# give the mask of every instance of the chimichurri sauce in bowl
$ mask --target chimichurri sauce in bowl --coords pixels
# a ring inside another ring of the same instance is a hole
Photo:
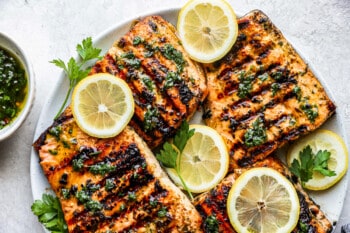
[[[27,91],[27,79],[25,70],[22,64],[17,57],[12,54],[11,52],[0,46],[0,130],[9,124],[14,120],[21,110],[24,104]]]

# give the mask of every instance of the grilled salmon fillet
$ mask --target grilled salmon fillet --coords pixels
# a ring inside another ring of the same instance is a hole
[[[70,107],[38,138],[34,145],[35,150],[39,153],[41,167],[51,186],[60,201],[69,232],[150,232],[201,232],[201,217],[189,200],[169,179],[165,174],[154,156],[146,144],[135,132],[132,128],[128,127],[115,138],[105,139],[98,139],[87,135],[79,129],[71,113]]]
[[[214,222],[216,225],[218,232],[236,232],[231,225],[226,211],[227,207],[226,204],[228,195],[234,181],[245,171],[249,169],[247,166],[246,168],[236,169],[223,180],[217,187],[212,190],[197,197],[194,202],[197,209],[200,213],[203,219],[203,228],[205,232],[213,232]],[[299,222],[296,228],[291,232],[296,233],[300,232],[317,233],[330,233],[332,230],[332,225],[320,209],[303,189],[298,180],[280,160],[272,156],[270,156],[265,159],[255,163],[251,167],[267,167],[272,168],[278,171],[291,181],[297,192],[300,203],[300,213]]]
[[[103,60],[99,61],[92,69],[91,74],[102,72],[107,72],[115,75],[117,74],[127,82],[133,93],[135,101],[135,113],[130,124],[152,149],[163,143],[168,138],[174,135],[184,119],[189,120],[198,108],[199,104],[203,101],[207,94],[206,81],[203,71],[200,65],[190,59],[182,46],[180,41],[175,32],[175,28],[168,22],[159,16],[150,16],[143,19],[134,25],[131,30],[114,43],[112,47],[105,56]]]
[[[328,96],[320,83],[308,66],[297,53],[265,14],[257,9],[238,19],[239,28],[237,41],[227,56],[215,63],[203,66],[207,76],[207,86],[210,91],[205,104],[205,112],[203,116],[207,125],[217,130],[225,139],[230,152],[230,170],[251,165],[264,158],[289,141],[294,140],[307,133],[316,129],[330,117],[335,111],[335,106]]]

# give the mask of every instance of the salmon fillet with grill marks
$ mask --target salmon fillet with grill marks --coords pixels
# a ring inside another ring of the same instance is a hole
[[[155,157],[141,138],[136,134],[132,128],[128,127],[115,138],[107,139],[99,139],[88,136],[78,128],[69,108],[39,137],[34,146],[40,157],[40,164],[53,190],[60,201],[69,232],[97,232],[101,233],[110,232],[200,232],[201,217],[189,200],[169,179],[164,173]]]
[[[163,143],[168,138],[174,135],[183,120],[189,120],[198,108],[199,104],[203,101],[207,94],[206,81],[202,68],[195,62],[191,60],[183,48],[180,41],[175,33],[175,28],[165,20],[158,16],[149,16],[134,25],[128,33],[115,42],[113,46],[106,55],[102,61],[98,62],[92,69],[91,74],[102,72],[106,72],[118,75],[127,82],[133,93],[135,101],[135,113],[130,124],[152,149]]]
[[[298,178],[290,173],[289,169],[278,159],[271,156],[252,165],[252,167],[267,167],[275,169],[286,177],[294,186],[298,195],[300,203],[300,213],[299,222],[296,228],[291,232],[296,233],[300,232],[317,233],[330,233],[332,230],[332,225],[320,209],[303,189],[298,180]],[[243,168],[241,169],[235,169],[234,172],[227,176],[217,187],[212,190],[197,197],[194,202],[197,209],[200,213],[203,219],[203,228],[206,232],[211,233],[209,224],[214,215],[218,223],[218,231],[227,233],[230,232],[234,233],[235,231],[230,223],[226,210],[227,208],[226,204],[228,195],[234,181],[245,171],[250,168]]]
[[[306,64],[265,14],[260,11],[253,11],[238,19],[239,30],[237,41],[228,55],[216,63],[206,65],[204,69],[207,75],[207,84],[210,91],[205,104],[205,112],[204,116],[206,124],[217,130],[225,139],[230,152],[230,171],[235,168],[248,166],[264,158],[287,142],[298,138],[302,135],[314,130],[326,121],[335,111],[335,106],[327,95],[323,87]]]

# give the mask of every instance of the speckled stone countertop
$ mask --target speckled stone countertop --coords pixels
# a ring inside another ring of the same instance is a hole
[[[33,201],[30,179],[30,153],[37,121],[48,96],[57,83],[61,71],[47,61],[57,58],[65,60],[75,55],[75,45],[83,39],[89,36],[96,36],[106,29],[117,23],[148,12],[175,7],[180,7],[187,1],[159,0],[102,0],[98,1],[86,0],[0,0],[0,32],[5,33],[17,41],[30,57],[36,76],[36,98],[31,113],[22,126],[12,137],[0,143],[0,233],[13,233],[44,232],[41,226],[31,212],[30,207]],[[333,93],[337,108],[337,113],[343,116],[345,129],[348,139],[350,139],[350,9],[350,1],[344,0],[231,0],[230,2],[236,11],[243,14],[253,9],[260,9],[265,12],[287,37],[291,42],[296,43],[298,48],[322,77],[328,88]],[[350,194],[348,190],[343,210],[335,232],[340,233],[340,226],[346,223],[350,223]]]

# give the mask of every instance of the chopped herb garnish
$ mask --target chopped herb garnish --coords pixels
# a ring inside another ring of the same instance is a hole
[[[98,201],[94,200],[90,200],[85,203],[84,204],[85,208],[93,212],[96,212],[102,209],[103,208],[102,204]]]
[[[54,149],[50,149],[48,150],[50,154],[55,155],[59,154],[58,153],[58,151],[56,149],[52,150]]]
[[[309,120],[313,123],[318,116],[318,110],[317,105],[310,105],[310,104],[306,102],[306,103],[301,104],[300,107],[304,112]]]
[[[151,131],[156,127],[158,122],[159,114],[158,110],[155,108],[153,108],[149,105],[147,108],[147,110],[144,116],[144,122],[143,120],[144,125],[144,129],[146,132],[150,132]]]
[[[135,192],[129,192],[128,195],[128,201],[135,201],[137,197],[136,196]]]
[[[266,72],[258,76],[258,79],[262,81],[263,82],[267,80],[269,76],[268,77],[268,72],[267,74]]]
[[[303,150],[299,152],[299,159],[294,159],[291,165],[290,169],[293,174],[299,177],[303,186],[304,186],[306,182],[313,178],[313,172],[316,171],[320,173],[325,176],[335,176],[336,174],[335,172],[328,169],[328,162],[330,158],[331,153],[325,149],[324,151],[320,150],[315,154],[314,153],[308,144]]]
[[[296,96],[298,101],[302,100],[301,99],[301,94],[302,96],[301,89],[299,86],[295,86],[293,89],[293,92]]]
[[[144,42],[142,41],[144,41],[141,37],[137,36],[133,39],[133,45],[138,45],[142,43]]]
[[[53,127],[49,129],[48,133],[53,136],[56,137],[57,140],[59,140],[61,132],[62,132],[62,129],[60,125]]]
[[[105,188],[106,191],[110,191],[115,188],[114,178],[108,178],[110,179],[106,179]]]
[[[181,81],[181,79],[179,75],[180,74],[178,74],[174,72],[168,72],[166,76],[164,86],[164,87],[162,88],[167,89],[174,86],[175,84],[176,83]]]
[[[161,53],[168,59],[174,61],[177,67],[178,72],[180,73],[183,71],[185,63],[186,63],[181,52],[174,48],[173,45],[169,44],[166,44],[164,47],[160,48]]]
[[[161,218],[166,216],[167,215],[167,211],[166,207],[160,207],[162,208],[158,211],[157,215],[159,215],[157,216]]]
[[[239,78],[238,92],[237,94],[240,98],[244,98],[248,96],[251,91],[253,86],[252,83],[254,79],[254,75],[247,75],[243,70],[241,73],[240,71]]]
[[[219,222],[216,217],[215,215],[210,215],[205,219],[204,226],[206,232],[214,233],[218,233],[219,231]]]
[[[64,199],[69,199],[70,195],[70,190],[68,189],[63,188],[62,190],[61,188],[61,192]]]
[[[249,128],[246,132],[244,136],[244,142],[246,146],[251,147],[260,145],[264,143],[267,139],[266,130],[264,126],[263,120],[259,117],[253,122],[252,127],[253,128]]]
[[[275,96],[280,89],[280,85],[278,83],[274,83],[271,85],[272,95],[273,96]]]
[[[89,171],[94,174],[97,175],[97,174],[101,175],[105,175],[106,174],[112,172],[116,170],[116,166],[111,164],[110,162],[102,162],[95,164],[91,166],[90,167]]]
[[[74,171],[81,171],[84,166],[84,160],[85,160],[82,156],[78,156],[78,157],[73,159],[72,162],[72,166]]]
[[[152,80],[149,76],[145,75],[143,75],[142,77],[141,75],[141,80],[147,88],[148,90],[153,91],[154,89],[154,84]]]

